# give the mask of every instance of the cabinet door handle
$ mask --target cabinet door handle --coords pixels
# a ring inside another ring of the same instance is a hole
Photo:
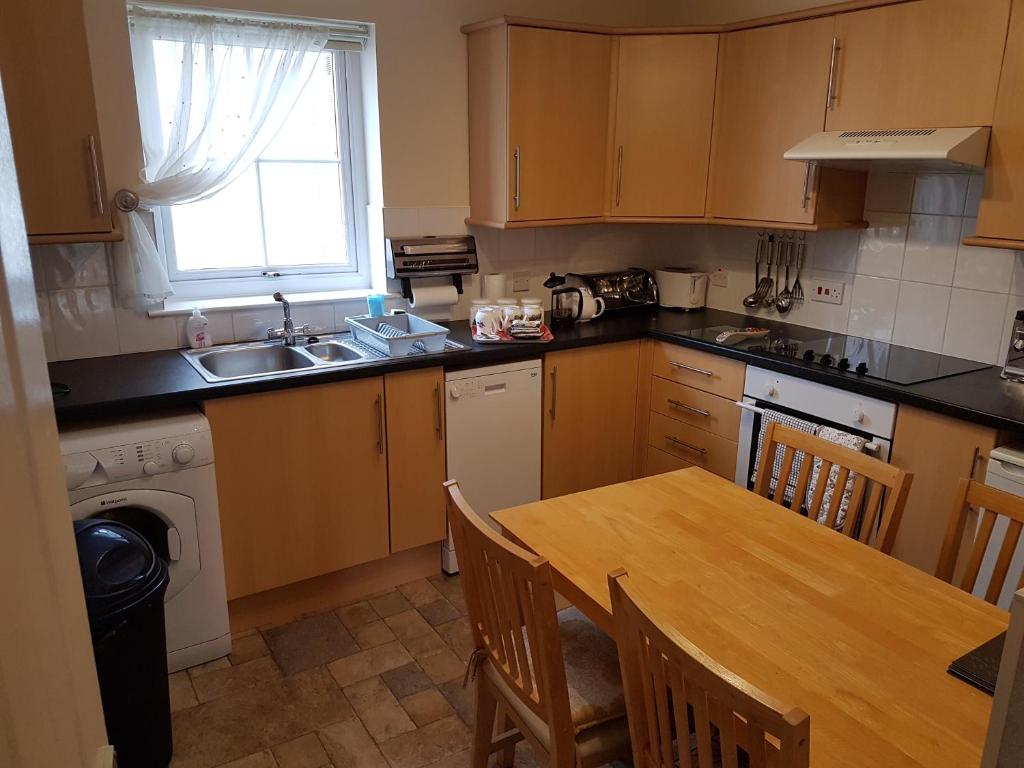
[[[618,149],[617,168],[615,202],[616,207],[620,206],[623,169],[623,146],[619,145]]]
[[[440,384],[436,384],[434,390],[434,403],[435,431],[438,442],[442,440],[442,431],[441,408],[441,391]]]
[[[710,377],[713,377],[713,372],[700,368],[691,366],[680,362],[670,361],[671,366],[689,371]]]
[[[557,367],[554,367],[551,371],[550,375],[551,379],[551,403],[549,411],[552,422],[554,422],[556,415],[557,389]]]
[[[838,37],[833,37],[831,53],[827,95],[826,98],[826,111],[834,109],[837,100],[836,89],[836,80],[838,55],[841,49],[840,41]]]
[[[802,207],[805,211],[808,209],[811,198],[812,182],[816,169],[816,163],[812,162],[808,162],[807,165],[803,190]]]
[[[103,216],[105,212],[105,207],[100,176],[98,158],[96,139],[94,135],[87,136],[87,145],[90,163],[90,171],[93,188],[94,204],[98,215]]]
[[[981,458],[981,450],[979,446],[975,446],[971,462],[970,470],[968,478],[972,480],[974,479],[978,463]]]
[[[709,411],[693,407],[674,399],[668,399],[668,403],[677,408],[706,417],[711,416]]]
[[[382,399],[379,394],[375,400],[375,405],[376,425],[377,429],[376,436],[376,447],[378,454],[383,455],[384,449],[384,441],[383,434],[384,432]]]
[[[706,455],[707,449],[696,446],[669,435],[665,435],[665,439],[674,444],[702,455]]]
[[[521,200],[521,154],[520,147],[517,145],[514,152],[514,208],[517,212],[520,208]]]

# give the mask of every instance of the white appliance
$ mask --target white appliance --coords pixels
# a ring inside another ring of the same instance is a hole
[[[448,477],[457,480],[465,497],[474,510],[485,517],[495,511],[539,500],[541,489],[542,367],[540,359],[446,373],[446,436]],[[442,550],[442,568],[449,573],[459,572],[456,554],[450,531]]]
[[[987,485],[1018,496],[1024,496],[1024,443],[993,449],[990,454],[985,479]],[[992,530],[991,537],[983,557],[973,594],[983,599],[990,583],[1000,549],[1003,544],[1010,520],[1003,516],[998,516]],[[1013,595],[1024,573],[1024,536],[1017,543],[997,605],[1005,610],[1009,610]],[[978,525],[983,520],[979,514]]]
[[[766,408],[780,411],[814,423],[836,427],[869,438],[865,451],[886,462],[889,458],[897,408],[894,404],[798,378],[749,366],[746,370],[743,399],[736,404],[744,410],[741,417],[735,479],[738,485],[749,487],[753,473],[762,414]]]
[[[660,307],[693,310],[704,308],[706,303],[706,297],[709,278],[707,274],[690,268],[664,268],[656,270],[656,280],[658,292],[658,299]]]
[[[170,579],[164,602],[169,673],[227,655],[231,650],[212,443],[208,422],[202,414],[189,410],[145,420],[120,420],[70,428],[61,433],[60,441],[73,520],[98,517],[121,521],[144,535],[168,564]]]
[[[784,153],[784,159],[809,162],[830,167],[864,169],[877,165],[925,170],[982,170],[985,166],[991,129],[987,127],[957,127],[953,128],[926,128],[883,130],[856,130],[821,132],[811,135]]]

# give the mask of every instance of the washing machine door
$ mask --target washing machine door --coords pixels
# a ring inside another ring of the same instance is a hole
[[[201,567],[195,504],[192,498],[170,491],[139,489],[103,493],[71,504],[72,519],[103,518],[121,522],[134,528],[150,542],[156,551],[168,564],[170,580],[164,601],[169,601],[186,587],[199,574]]]

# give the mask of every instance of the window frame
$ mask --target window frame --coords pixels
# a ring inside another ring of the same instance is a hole
[[[260,266],[240,269],[180,270],[177,263],[170,206],[154,207],[154,231],[157,247],[165,261],[168,275],[177,299],[203,298],[233,298],[277,291],[306,292],[371,289],[372,273],[368,218],[369,184],[366,151],[362,62],[363,53],[347,41],[331,39],[324,51],[334,55],[335,91],[339,154],[343,188],[343,202],[347,219],[346,239],[352,265],[328,264],[285,266]],[[263,226],[263,200],[259,199],[261,238],[265,240]],[[325,161],[264,161],[256,159],[257,175],[260,163],[285,162],[329,162]]]

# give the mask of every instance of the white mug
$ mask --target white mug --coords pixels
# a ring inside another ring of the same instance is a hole
[[[480,334],[491,336],[496,336],[502,328],[502,315],[499,309],[493,306],[486,306],[478,309],[474,318],[474,321]]]
[[[518,305],[505,305],[501,306],[502,316],[501,322],[503,330],[507,330],[512,327],[513,321],[523,319],[523,308]]]
[[[523,319],[530,322],[541,322],[543,319],[543,309],[540,303],[523,304]]]

